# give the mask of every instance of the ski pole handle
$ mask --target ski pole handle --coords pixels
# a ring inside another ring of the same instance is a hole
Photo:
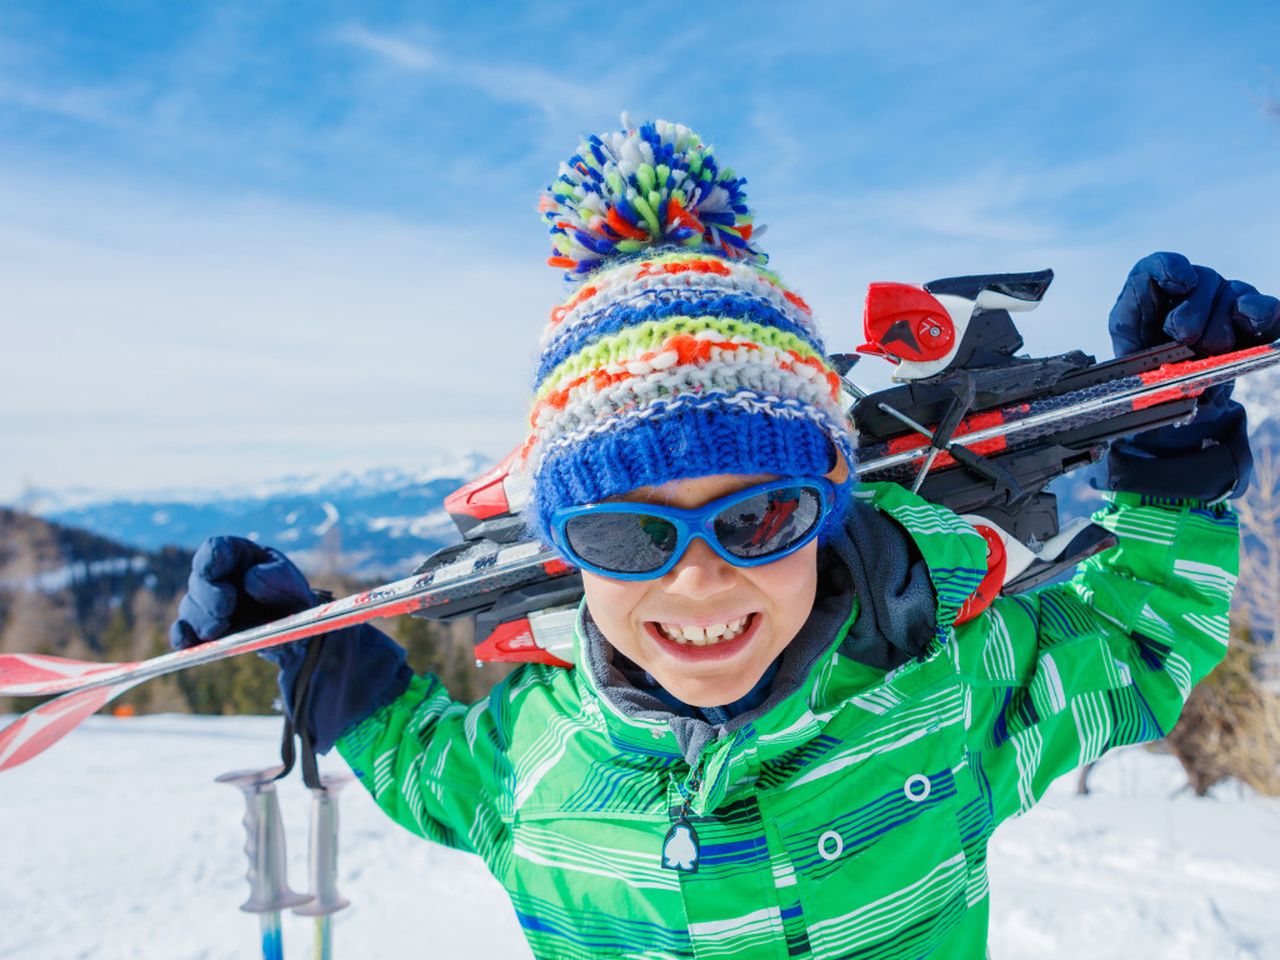
[[[326,916],[349,906],[349,901],[341,896],[337,889],[338,817],[337,793],[354,779],[349,774],[326,774],[321,778],[322,788],[312,790],[309,859],[309,874],[312,899],[294,908],[294,913],[305,916]]]
[[[250,897],[239,907],[243,911],[253,913],[270,913],[297,906],[312,900],[310,895],[297,893],[288,887],[286,876],[287,863],[285,837],[273,778],[281,772],[281,766],[261,770],[236,771],[218,776],[215,781],[238,787],[243,792],[246,803],[246,813],[243,821],[246,831],[245,852],[249,860],[247,876],[250,886]]]

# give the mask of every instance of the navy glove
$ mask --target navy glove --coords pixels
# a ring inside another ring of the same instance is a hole
[[[1185,344],[1201,355],[1218,354],[1274,341],[1280,334],[1280,300],[1258,293],[1255,287],[1240,281],[1228,281],[1209,268],[1192,265],[1182,254],[1163,252],[1145,257],[1133,267],[1110,315],[1109,328],[1117,357],[1176,340]],[[1188,425],[1160,427],[1113,443],[1109,456],[1107,486],[1112,489],[1172,498],[1213,499],[1226,495],[1241,496],[1247,487],[1253,469],[1244,408],[1231,399],[1232,383],[1208,388],[1199,399],[1195,419]]]
[[[221,536],[207,539],[194,554],[187,592],[179,604],[179,618],[171,625],[169,637],[172,648],[181,649],[273,621],[309,608],[319,601],[302,573],[282,552],[239,537]],[[306,726],[317,752],[326,753],[344,731],[394,699],[406,688],[412,676],[401,647],[380,631],[364,624],[326,634],[324,647],[312,673]],[[261,655],[280,666],[279,685],[286,708],[292,712],[294,690],[311,638],[262,650]]]
[[[169,637],[171,648],[179,650],[273,621],[311,607],[316,599],[305,577],[283,553],[240,537],[220,536],[204,540],[193,558],[187,593],[180,602],[177,620],[171,625]],[[283,654],[283,648],[269,648],[262,655],[277,661]]]

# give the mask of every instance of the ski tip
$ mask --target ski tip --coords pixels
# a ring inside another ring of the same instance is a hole
[[[99,678],[114,671],[120,672],[136,665],[132,663],[120,663],[88,661],[38,654],[13,653],[0,655],[0,696],[51,696],[77,688],[89,680]]]
[[[77,727],[87,718],[132,684],[98,687],[72,692],[46,702],[27,712],[0,732],[0,771],[8,770],[27,762],[45,751]]]

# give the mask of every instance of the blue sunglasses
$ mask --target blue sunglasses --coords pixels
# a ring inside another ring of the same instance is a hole
[[[816,477],[781,479],[743,489],[691,510],[650,503],[614,502],[559,508],[551,514],[552,539],[569,562],[586,571],[611,579],[646,580],[662,577],[679,562],[693,539],[701,539],[719,556],[734,566],[751,567],[773,562],[803,547],[817,535],[834,507],[835,489],[828,480]]]

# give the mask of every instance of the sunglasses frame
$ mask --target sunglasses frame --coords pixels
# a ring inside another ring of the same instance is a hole
[[[658,579],[674,568],[681,560],[694,539],[700,539],[721,558],[735,567],[753,567],[775,562],[802,548],[817,536],[832,512],[835,502],[835,486],[824,477],[806,476],[779,479],[745,488],[691,509],[634,501],[617,501],[557,508],[551,516],[551,531],[554,544],[567,561],[580,569],[608,579],[635,581]],[[806,487],[819,492],[820,512],[816,521],[804,537],[780,551],[756,558],[742,558],[727,552],[714,533],[715,518],[726,509],[747,499],[774,491],[796,487]],[[670,557],[660,566],[651,571],[637,572],[615,572],[586,561],[569,544],[565,529],[569,522],[577,517],[604,513],[638,514],[658,517],[671,523],[676,531],[676,543]]]

